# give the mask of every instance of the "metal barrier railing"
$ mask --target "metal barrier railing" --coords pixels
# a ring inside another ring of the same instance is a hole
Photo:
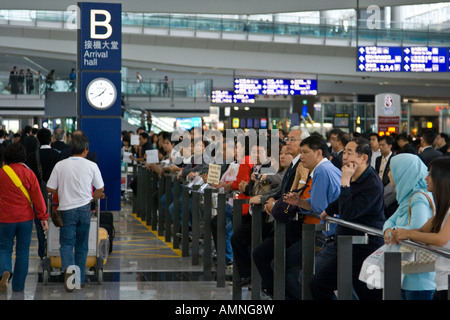
[[[181,246],[182,257],[191,257],[191,264],[200,266],[201,256],[203,260],[204,280],[209,281],[214,279],[212,264],[211,213],[213,209],[213,196],[217,195],[217,235],[216,248],[217,256],[215,278],[218,287],[225,287],[227,278],[225,257],[226,249],[225,237],[226,233],[226,205],[228,198],[224,192],[205,185],[191,185],[186,182],[180,183],[174,174],[163,174],[160,179],[155,172],[149,172],[142,164],[134,165],[133,173],[138,176],[137,193],[133,203],[133,210],[137,216],[161,236],[165,236],[165,242],[173,242],[173,248],[177,249]],[[317,232],[323,230],[329,222],[362,232],[364,236],[340,236],[336,238],[338,249],[338,300],[352,300],[352,268],[347,267],[352,264],[352,244],[365,244],[369,235],[383,237],[381,230],[331,217],[326,217],[326,224],[303,224],[302,233],[302,283],[307,284],[314,273],[314,261]],[[274,281],[273,300],[285,300],[286,224],[274,220],[274,259],[273,263]],[[385,253],[385,274],[383,294],[383,300],[401,300],[401,269],[402,253],[398,252]],[[251,252],[262,242],[262,218],[264,213],[261,205],[252,205],[252,219]],[[252,281],[251,300],[261,300],[261,278],[252,257],[251,274]],[[423,249],[444,257],[450,259],[450,250],[443,248],[404,240],[403,244],[419,249]],[[248,203],[248,199],[233,199],[233,232],[237,231],[242,222],[242,205]],[[240,279],[236,265],[234,265],[232,276],[232,300],[242,300],[242,288],[235,285]],[[302,285],[302,300],[312,300],[308,285]],[[203,242],[203,253],[201,253],[200,246],[201,238]],[[318,218],[318,214],[312,212],[311,216]],[[171,204],[173,208],[173,217],[170,212]],[[181,244],[180,240],[178,231],[181,231]],[[165,198],[163,206],[163,195]]]

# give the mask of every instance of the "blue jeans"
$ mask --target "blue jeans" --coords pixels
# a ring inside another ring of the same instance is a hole
[[[29,253],[33,224],[33,220],[15,223],[0,223],[0,276],[5,271],[13,273],[12,282],[12,290],[19,292],[24,290],[26,277],[27,277],[29,262]],[[14,273],[12,270],[12,257],[14,242],[14,238],[16,238],[16,255],[14,269]]]
[[[432,300],[435,290],[405,290],[401,289],[402,300]]]
[[[89,233],[92,213],[91,212],[90,204],[80,207],[64,211],[62,211],[62,215],[63,225],[60,229],[60,253],[62,266],[62,270],[65,271],[68,266],[75,265],[80,268],[80,284],[84,284],[85,278],[86,264],[89,247],[88,248]]]

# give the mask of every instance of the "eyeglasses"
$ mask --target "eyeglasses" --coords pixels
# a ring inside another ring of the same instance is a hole
[[[296,141],[300,141],[303,139],[296,139],[287,137],[283,139],[285,142],[289,142],[288,141],[292,142]]]

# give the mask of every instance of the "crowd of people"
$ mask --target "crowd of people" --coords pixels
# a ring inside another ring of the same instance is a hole
[[[220,183],[211,183],[210,187],[224,190],[227,194],[226,213],[226,265],[234,264],[240,276],[237,286],[251,286],[251,265],[252,257],[261,277],[263,293],[269,297],[273,296],[274,220],[286,222],[286,299],[302,299],[302,286],[308,286],[314,299],[336,299],[337,279],[337,235],[363,235],[359,231],[333,224],[325,231],[320,232],[323,242],[316,250],[315,273],[309,283],[302,284],[302,223],[324,223],[328,215],[381,230],[385,237],[369,236],[368,244],[354,244],[352,261],[354,297],[363,300],[382,300],[382,290],[370,288],[358,278],[364,260],[385,243],[398,243],[399,239],[427,239],[423,242],[450,248],[450,223],[445,224],[450,208],[448,196],[450,164],[448,135],[444,133],[435,134],[432,130],[425,130],[419,139],[413,140],[403,134],[389,135],[347,133],[339,129],[333,129],[324,137],[317,133],[310,133],[303,127],[293,127],[288,133],[277,131],[278,153],[276,157],[272,154],[270,129],[264,137],[257,134],[256,144],[251,144],[249,134],[243,139],[227,139],[228,131],[212,138],[200,130],[188,130],[190,143],[183,144],[169,132],[148,135],[142,128],[139,134],[139,146],[129,146],[129,132],[124,132],[124,147],[132,153],[131,160],[146,161],[145,150],[158,149],[160,163],[145,163],[146,168],[160,175],[164,172],[177,173],[177,183],[197,181],[201,184],[207,183],[208,165],[217,156],[233,160],[222,164]],[[436,272],[406,275],[402,282],[402,298],[409,300],[422,300],[443,298],[442,290],[448,290],[445,278],[450,272],[449,264],[441,261],[436,263]],[[251,227],[252,213],[257,205],[262,206],[262,243],[251,252]],[[234,232],[232,226],[233,199],[249,199],[242,207],[242,226]],[[212,241],[217,242],[217,223],[214,209],[212,213]],[[217,144],[216,154],[209,160],[211,147]],[[308,213],[320,214],[320,220],[311,217]],[[180,219],[182,207],[193,205],[180,203]],[[173,219],[173,203],[169,207]],[[196,133],[201,136],[195,141]],[[267,142],[262,144],[261,136]]]
[[[10,72],[7,85],[5,88],[12,94],[45,94],[46,92],[55,90],[55,82],[58,78],[55,69],[50,70],[45,76],[40,70],[36,72],[28,67],[26,71],[23,69],[18,70],[17,66],[13,66],[13,68]],[[68,91],[75,91],[76,87],[76,73],[74,68],[72,68],[68,75],[67,80],[69,83]]]
[[[328,216],[382,230],[385,237],[369,236],[368,244],[354,244],[352,261],[354,297],[363,300],[382,299],[381,289],[371,289],[357,278],[364,260],[383,244],[396,244],[405,238],[450,249],[450,223],[447,218],[450,211],[450,159],[448,134],[425,130],[419,140],[412,140],[404,135],[350,134],[338,129],[329,130],[326,138],[317,133],[311,133],[303,127],[292,127],[289,132],[264,130],[237,134],[234,130],[218,131],[204,131],[199,128],[182,131],[149,133],[143,127],[134,132],[122,131],[122,160],[133,163],[142,161],[146,169],[162,176],[166,171],[177,175],[176,183],[192,183],[202,185],[207,183],[210,163],[220,164],[220,180],[208,184],[227,193],[226,213],[226,265],[234,264],[240,276],[237,286],[251,286],[251,264],[253,260],[261,276],[263,293],[269,297],[273,295],[274,220],[286,222],[286,300],[302,299],[302,286],[308,286],[314,299],[336,299],[337,279],[337,236],[342,235],[361,235],[362,232],[334,224],[317,234],[323,240],[316,249],[315,272],[309,283],[302,283],[302,224],[323,224]],[[0,291],[5,291],[11,277],[13,291],[23,291],[28,268],[29,249],[34,221],[39,243],[38,254],[42,259],[45,254],[45,235],[49,217],[45,199],[49,192],[55,195],[63,215],[61,254],[63,268],[76,263],[83,272],[86,258],[91,199],[104,198],[104,187],[95,152],[89,149],[89,139],[80,130],[66,136],[63,130],[34,129],[27,125],[19,135],[7,135],[0,129],[0,160],[3,165],[0,175],[0,183],[4,186],[0,203]],[[402,296],[408,300],[443,299],[448,289],[447,277],[450,273],[448,259],[438,256],[434,272],[404,275],[402,282]],[[251,221],[256,206],[261,206],[262,243],[251,251]],[[233,233],[233,199],[249,199],[242,207],[242,225]],[[211,213],[212,242],[217,243],[217,216],[215,208]],[[174,212],[174,202],[168,204],[172,219],[178,214],[180,218],[183,206],[192,207],[192,199],[184,204],[180,195],[180,212]],[[147,162],[148,150],[155,150],[158,160]],[[157,191],[150,199],[167,205],[165,195],[159,200]],[[16,257],[13,271],[11,258],[16,238]],[[132,185],[133,192],[138,193],[136,180],[141,177],[135,175]],[[313,218],[308,213],[318,213],[321,219]],[[74,180],[82,188],[74,188]],[[84,284],[84,271],[80,281]],[[136,133],[138,140],[131,138]]]
[[[70,266],[79,266],[80,285],[84,286],[91,214],[91,201],[105,197],[103,180],[96,162],[95,152],[89,151],[89,139],[80,129],[74,132],[65,140],[65,133],[60,127],[52,132],[46,128],[34,129],[27,125],[18,136],[6,137],[4,130],[0,130],[0,162],[2,166],[0,170],[0,183],[2,187],[2,194],[0,198],[0,292],[6,292],[9,283],[11,282],[13,292],[24,292],[29,260],[32,229],[34,221],[38,242],[38,258],[45,259],[46,239],[45,232],[48,228],[49,211],[47,207],[49,193],[53,194],[52,202],[61,214],[63,224],[60,228],[60,248],[62,271],[65,277],[64,286],[69,293],[75,288],[68,283],[74,274],[66,270]],[[14,269],[12,263],[15,242],[15,256]]]

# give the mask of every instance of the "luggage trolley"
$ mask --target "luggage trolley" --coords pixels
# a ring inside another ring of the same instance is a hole
[[[86,276],[96,274],[98,284],[102,284],[103,280],[103,267],[106,262],[109,251],[109,244],[108,233],[105,228],[100,228],[100,200],[97,200],[97,202],[91,218],[90,235],[89,233],[88,255],[86,263]],[[47,286],[50,276],[58,276],[62,274],[62,264],[59,250],[60,246],[59,239],[59,227],[55,227],[55,226],[49,217],[46,241],[46,257],[42,260],[43,278],[43,284]],[[49,212],[59,205],[53,202],[52,196],[50,193],[47,207]]]

